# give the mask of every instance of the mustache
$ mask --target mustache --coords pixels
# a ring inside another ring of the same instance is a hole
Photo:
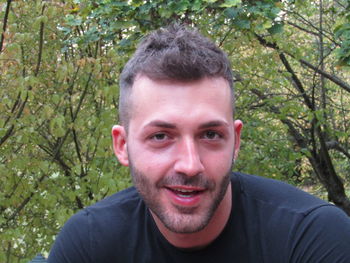
[[[210,189],[214,189],[216,185],[215,181],[214,180],[210,180],[203,175],[204,174],[199,174],[192,176],[188,176],[184,174],[179,173],[175,173],[164,177],[157,182],[156,185],[157,188],[161,188],[165,186],[175,185],[179,185],[195,187]]]

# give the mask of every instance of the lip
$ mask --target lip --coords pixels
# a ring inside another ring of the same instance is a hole
[[[173,186],[166,186],[165,189],[168,196],[172,203],[178,206],[187,207],[193,207],[198,206],[201,201],[203,195],[205,191],[205,189],[204,188],[189,186],[177,186],[171,185]],[[183,190],[185,195],[181,195],[175,192],[177,190]],[[191,195],[186,196],[186,192],[188,192],[191,191],[196,192],[193,194],[189,194]]]

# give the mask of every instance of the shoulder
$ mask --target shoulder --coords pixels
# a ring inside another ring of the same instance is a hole
[[[110,196],[78,212],[69,219],[65,224],[58,235],[50,253],[49,262],[67,262],[63,259],[68,258],[74,262],[94,262],[95,254],[96,251],[102,252],[103,255],[109,256],[113,250],[110,246],[115,245],[115,240],[125,236],[132,226],[132,220],[138,220],[138,213],[143,210],[142,202],[135,188],[131,187]]]
[[[91,229],[91,235],[99,234],[104,234],[104,237],[112,237],[117,235],[120,236],[127,228],[127,227],[132,220],[137,220],[140,213],[144,212],[144,204],[135,187],[131,187],[112,195],[86,208],[79,212],[70,219],[66,224],[81,224]]]
[[[249,175],[241,173],[234,173],[231,180],[233,184],[237,184],[238,189],[243,197],[249,200],[260,204],[266,207],[281,208],[279,209],[289,210],[296,213],[306,214],[318,207],[325,206],[330,206],[331,204],[299,189],[289,184],[276,180],[253,175]]]
[[[81,210],[71,217],[66,223],[64,227],[70,227],[76,225],[88,227],[92,223],[95,228],[97,222],[102,221],[101,223],[104,224],[108,221],[119,221],[126,217],[127,219],[129,213],[133,213],[140,204],[141,203],[141,199],[134,187],[130,187],[105,198],[92,205],[85,208]]]
[[[250,175],[235,172],[231,178],[234,190],[243,209],[241,209],[247,228],[248,239],[255,244],[255,247],[264,251],[263,255],[268,255],[268,259],[272,258],[277,262],[282,262],[286,260],[289,262],[350,262],[350,219],[342,210],[329,203],[281,181]],[[332,261],[332,258],[338,260]]]
[[[343,211],[334,206],[323,206],[315,209],[305,216],[293,233],[293,237],[290,242],[290,246],[293,248],[290,254],[291,262],[308,262],[312,263],[327,262],[350,262],[350,219]]]
[[[114,194],[84,209],[87,213],[91,213],[97,211],[101,212],[102,211],[109,211],[115,209],[127,209],[127,210],[138,204],[141,200],[139,195],[135,187],[130,187]]]

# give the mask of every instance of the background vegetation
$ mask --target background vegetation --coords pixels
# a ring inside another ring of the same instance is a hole
[[[346,0],[318,0],[312,1],[290,0],[268,0],[260,1],[238,0],[132,0],[126,1],[104,0],[17,0],[1,0],[0,5],[1,36],[0,44],[0,262],[26,262],[38,252],[48,252],[55,236],[64,222],[76,211],[130,185],[129,172],[118,164],[112,152],[110,130],[117,121],[118,91],[118,76],[124,64],[133,52],[138,42],[147,32],[174,21],[178,21],[193,26],[212,39],[229,54],[236,76],[237,117],[245,122],[241,155],[235,170],[283,180],[309,190],[334,203],[350,215],[349,185],[350,169],[350,86],[349,81],[350,51],[350,2]]]

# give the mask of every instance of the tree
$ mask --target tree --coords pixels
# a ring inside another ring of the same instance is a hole
[[[299,110],[292,106],[291,111],[280,103],[271,103],[272,93],[266,90],[250,89],[261,101],[269,102],[266,109],[277,117],[286,127],[294,142],[304,156],[309,162],[315,175],[327,191],[329,201],[333,202],[350,215],[350,201],[346,194],[343,180],[346,179],[350,154],[348,150],[349,125],[349,97],[350,87],[344,74],[336,67],[339,62],[336,58],[334,50],[339,49],[341,45],[332,33],[337,17],[345,12],[340,7],[339,2],[314,1],[306,7],[306,2],[294,4],[285,8],[284,22],[286,23],[285,32],[290,35],[290,39],[296,39],[295,45],[286,45],[285,41],[276,36],[264,36],[254,33],[259,43],[266,48],[273,49],[280,62],[279,70],[285,73],[289,83],[285,87],[290,89],[288,99],[299,106]]]
[[[0,167],[0,262],[26,262],[38,252],[47,252],[61,226],[76,211],[130,185],[131,181],[127,171],[116,162],[111,147],[110,129],[117,121],[118,91],[118,78],[120,71],[142,36],[152,30],[174,21],[196,26],[228,52],[236,75],[237,116],[245,122],[242,149],[236,169],[284,180],[295,184],[320,183],[328,194],[329,199],[349,213],[348,193],[345,189],[350,168],[349,139],[349,80],[347,74],[349,63],[348,42],[350,33],[347,1],[280,1],[200,0],[112,1],[101,0],[35,1],[7,1],[0,4],[0,19],[3,23],[0,44],[0,110]]]
[[[112,154],[110,132],[111,126],[117,122],[117,110],[118,88],[116,84],[121,63],[116,54],[110,51],[106,57],[106,48],[102,51],[99,43],[86,42],[75,49],[63,45],[62,40],[65,36],[58,26],[65,23],[62,14],[69,16],[75,9],[71,3],[62,4],[60,0],[49,4],[45,1],[9,1],[5,4],[9,14],[2,16],[6,23],[1,56],[1,109],[0,132],[1,152],[0,163],[1,167],[0,192],[0,233],[1,247],[5,252],[0,255],[0,262],[12,262],[16,257],[24,262],[40,251],[48,250],[58,229],[72,213],[130,184],[130,180],[125,170],[121,170]],[[76,30],[77,35],[83,33]]]

